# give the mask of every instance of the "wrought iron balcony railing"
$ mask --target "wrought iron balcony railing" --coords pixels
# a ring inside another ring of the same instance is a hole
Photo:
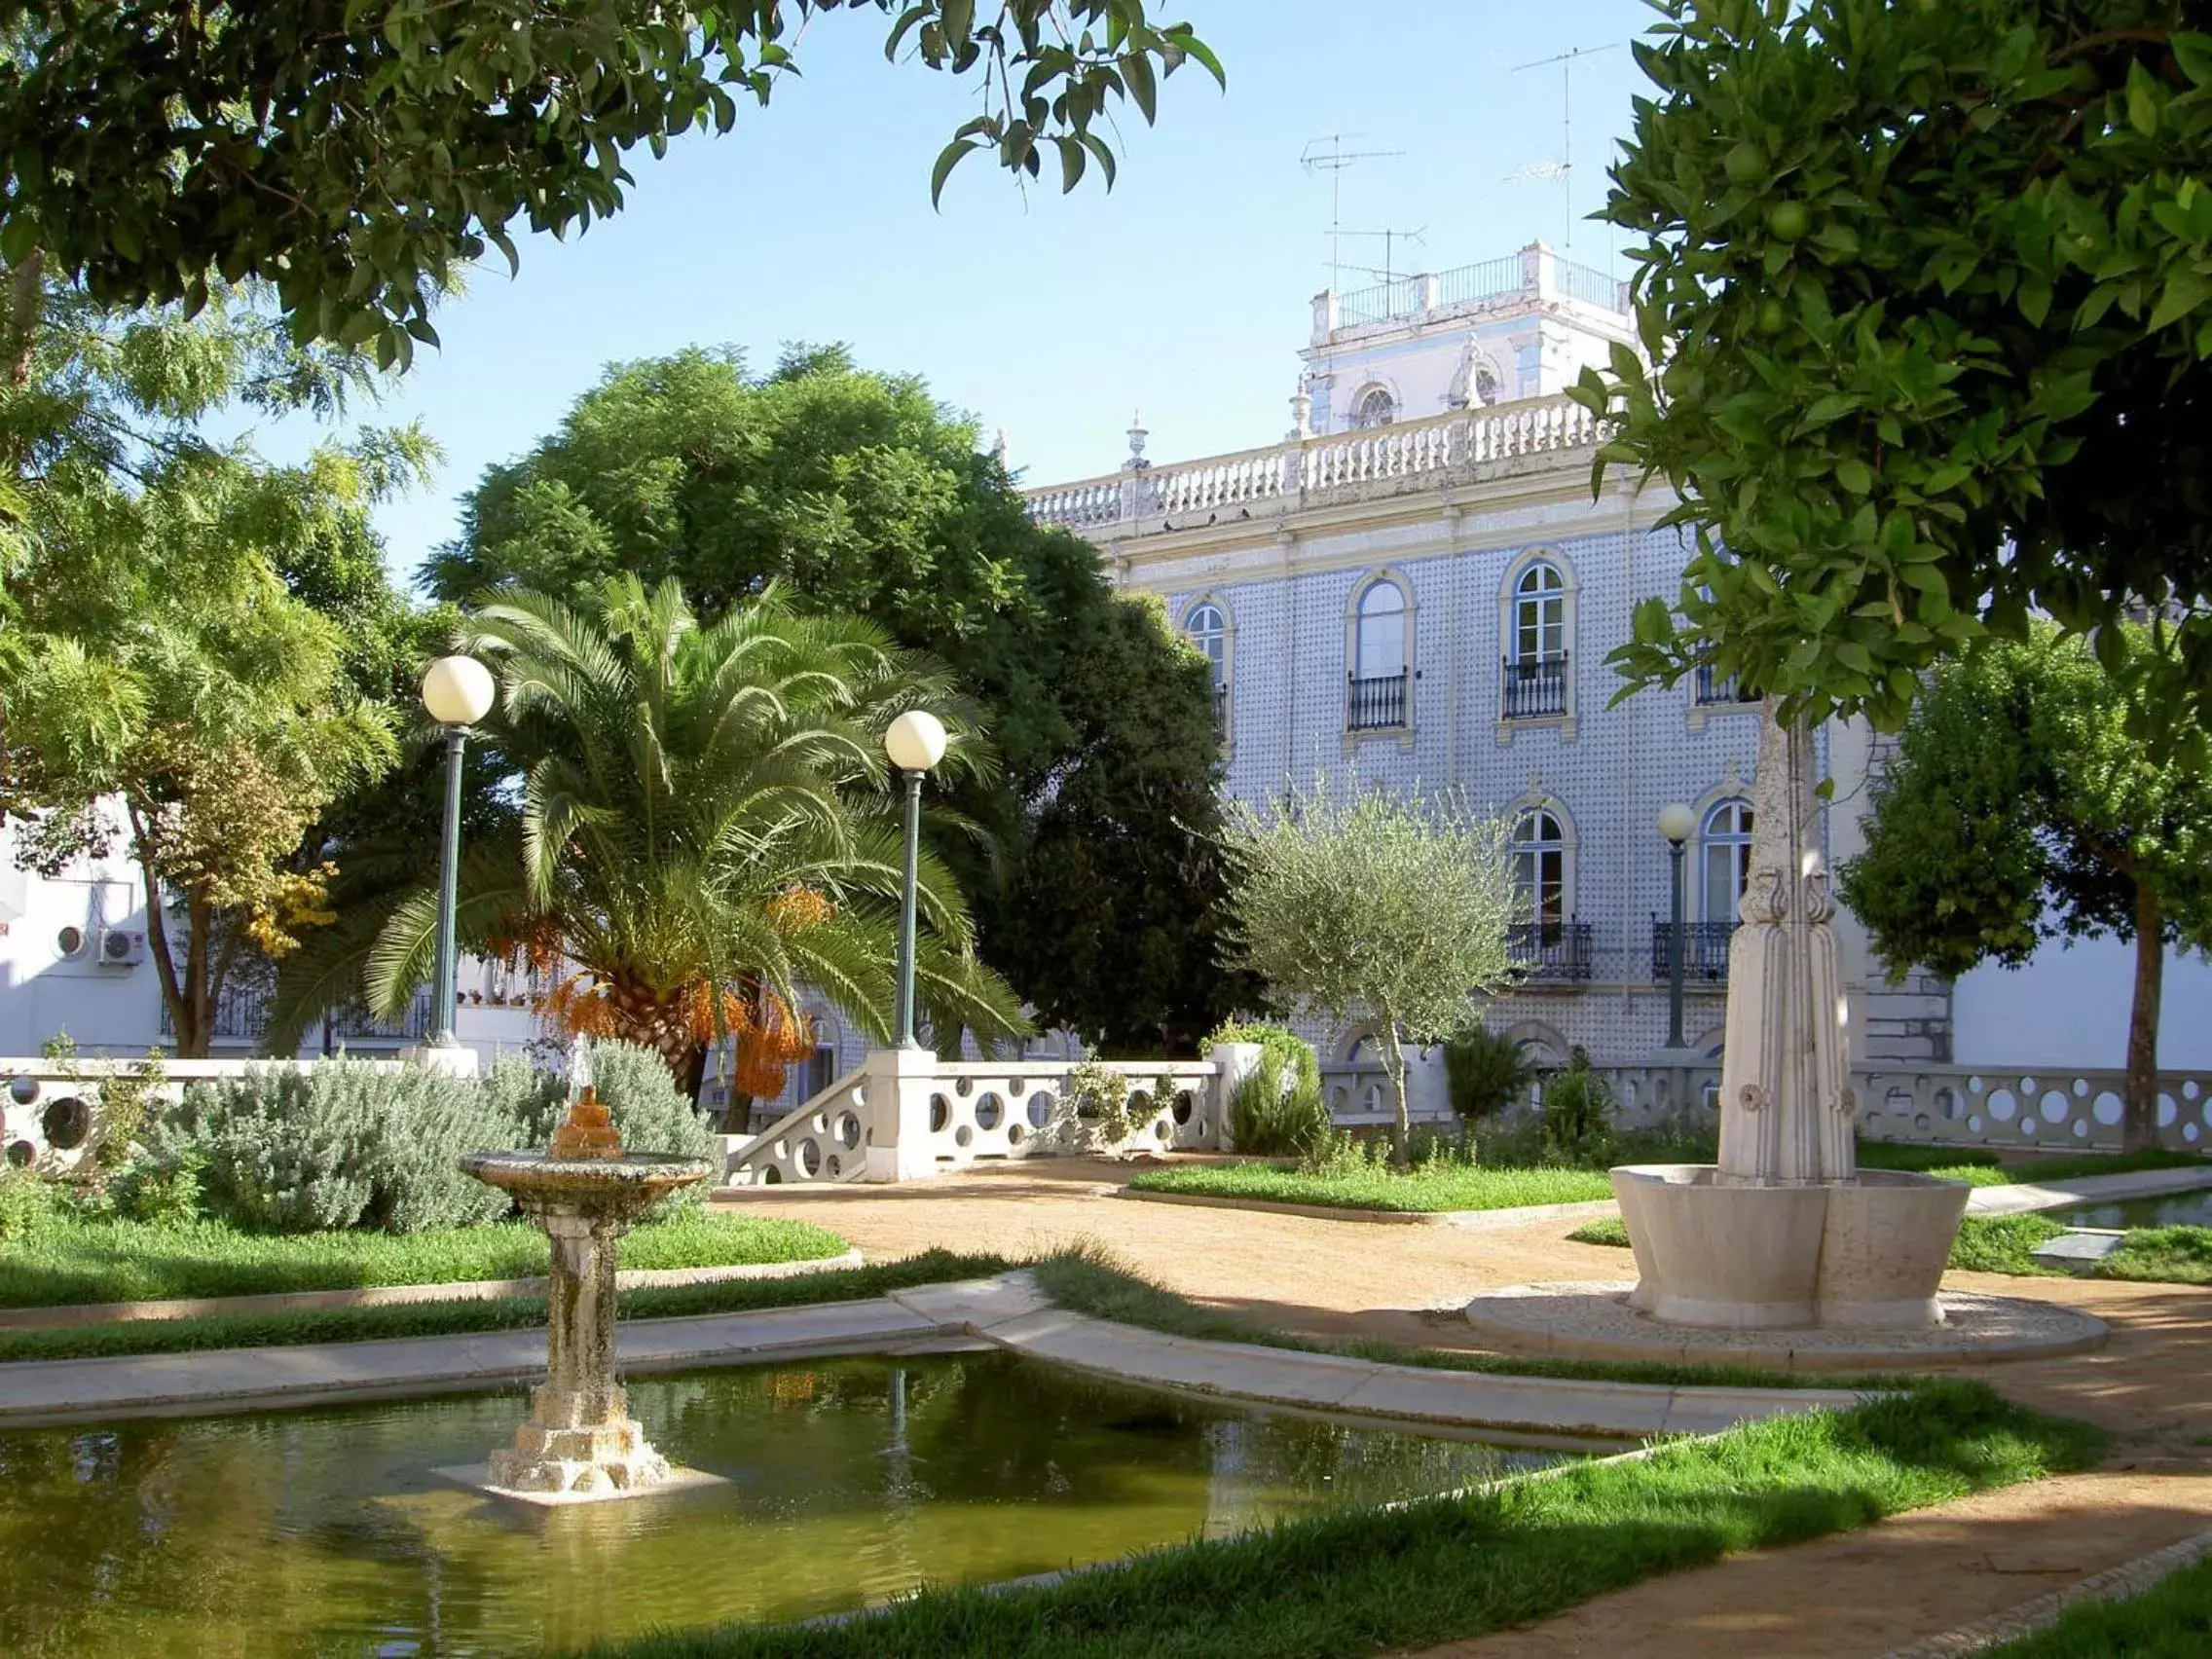
[[[1230,690],[1227,683],[1216,682],[1212,691],[1212,708],[1217,732],[1225,741],[1230,735]]]
[[[1683,941],[1683,976],[1686,983],[1723,984],[1727,981],[1729,945],[1737,925],[1732,922],[1700,922],[1685,923]],[[1670,982],[1673,935],[1673,923],[1654,919],[1652,925],[1652,977],[1661,984]]]
[[[398,1020],[380,1018],[359,1008],[335,1010],[309,1028],[302,1045],[303,1051],[327,1050],[343,1044],[396,1044],[425,1039],[432,1029],[431,995],[426,987],[418,991],[404,1015]],[[266,984],[250,982],[227,984],[217,999],[211,1040],[219,1043],[260,1045],[266,1030],[271,990]],[[174,1038],[173,1021],[165,998],[158,1023],[162,1037]]]
[[[1594,976],[1594,941],[1592,925],[1575,921],[1541,921],[1515,925],[1508,930],[1506,944],[1509,961],[1524,972],[1525,982],[1537,984],[1588,982]]]
[[[1759,702],[1758,694],[1740,686],[1734,676],[1717,674],[1711,666],[1700,666],[1696,673],[1695,699],[1699,706],[1729,706]]]
[[[1408,724],[1410,670],[1393,675],[1347,679],[1346,726],[1349,732],[1402,728]]]
[[[1564,716],[1567,710],[1567,653],[1559,653],[1503,660],[1503,707],[1506,719]]]

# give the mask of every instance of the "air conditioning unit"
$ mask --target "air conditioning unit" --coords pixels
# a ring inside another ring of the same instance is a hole
[[[132,966],[144,960],[145,942],[143,934],[120,929],[104,929],[100,931],[98,958],[100,964],[114,966]]]

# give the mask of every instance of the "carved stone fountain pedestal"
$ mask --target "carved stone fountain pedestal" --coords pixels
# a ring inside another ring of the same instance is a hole
[[[1830,924],[1834,909],[1821,849],[1812,731],[1777,722],[1771,700],[1764,715],[1754,790],[1751,863],[1731,945],[1717,1165],[1629,1165],[1610,1172],[1641,1276],[1628,1306],[1669,1324],[1748,1329],[1829,1326],[1904,1331],[1943,1322],[1937,1287],[1970,1193],[1964,1186],[1911,1173],[1856,1170],[1857,1101],[1849,1084],[1844,1004]]]
[[[547,1378],[533,1390],[533,1409],[509,1447],[493,1452],[487,1465],[438,1472],[490,1493],[538,1503],[565,1503],[632,1496],[719,1481],[719,1477],[673,1467],[649,1445],[640,1424],[628,1417],[626,1395],[615,1372],[617,1240],[633,1222],[668,1193],[710,1177],[715,1166],[706,1161],[668,1155],[626,1153],[589,1081],[587,1062],[571,1061],[571,1085],[578,1093],[548,1150],[467,1154],[461,1168],[514,1195],[520,1207],[543,1228],[551,1241]]]

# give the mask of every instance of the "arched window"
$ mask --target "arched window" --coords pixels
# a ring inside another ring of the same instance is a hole
[[[1371,583],[1361,595],[1357,603],[1353,678],[1362,681],[1401,677],[1406,669],[1406,595],[1394,580],[1382,579]]]
[[[1361,430],[1390,424],[1395,415],[1395,401],[1385,387],[1374,386],[1363,390],[1354,403],[1353,425]]]
[[[1515,880],[1531,922],[1546,928],[1564,921],[1567,896],[1567,839],[1559,817],[1548,808],[1535,808],[1524,813],[1516,824],[1511,841]]]
[[[1708,923],[1733,925],[1737,919],[1737,903],[1749,878],[1754,815],[1750,803],[1739,798],[1721,801],[1709,812],[1703,829],[1702,918]]]
[[[1566,584],[1562,572],[1550,562],[1540,561],[1529,566],[1516,584],[1513,610],[1512,646],[1514,662],[1529,665],[1556,663],[1566,651]]]
[[[1228,648],[1228,631],[1225,617],[1219,607],[1210,600],[1195,607],[1188,614],[1185,625],[1187,635],[1192,642],[1208,659],[1212,666],[1214,683],[1217,690],[1227,684],[1229,677]]]

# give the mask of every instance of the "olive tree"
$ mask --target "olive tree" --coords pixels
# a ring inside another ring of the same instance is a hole
[[[1231,810],[1233,947],[1282,1001],[1340,1021],[1360,1016],[1374,1020],[1394,1102],[1393,1154],[1404,1163],[1409,1138],[1405,1045],[1442,1042],[1467,1021],[1475,996],[1496,992],[1513,982],[1506,932],[1520,910],[1503,823],[1477,814],[1456,792],[1424,797],[1357,785],[1338,795],[1318,777],[1308,791],[1292,793],[1267,814],[1242,801]]]

